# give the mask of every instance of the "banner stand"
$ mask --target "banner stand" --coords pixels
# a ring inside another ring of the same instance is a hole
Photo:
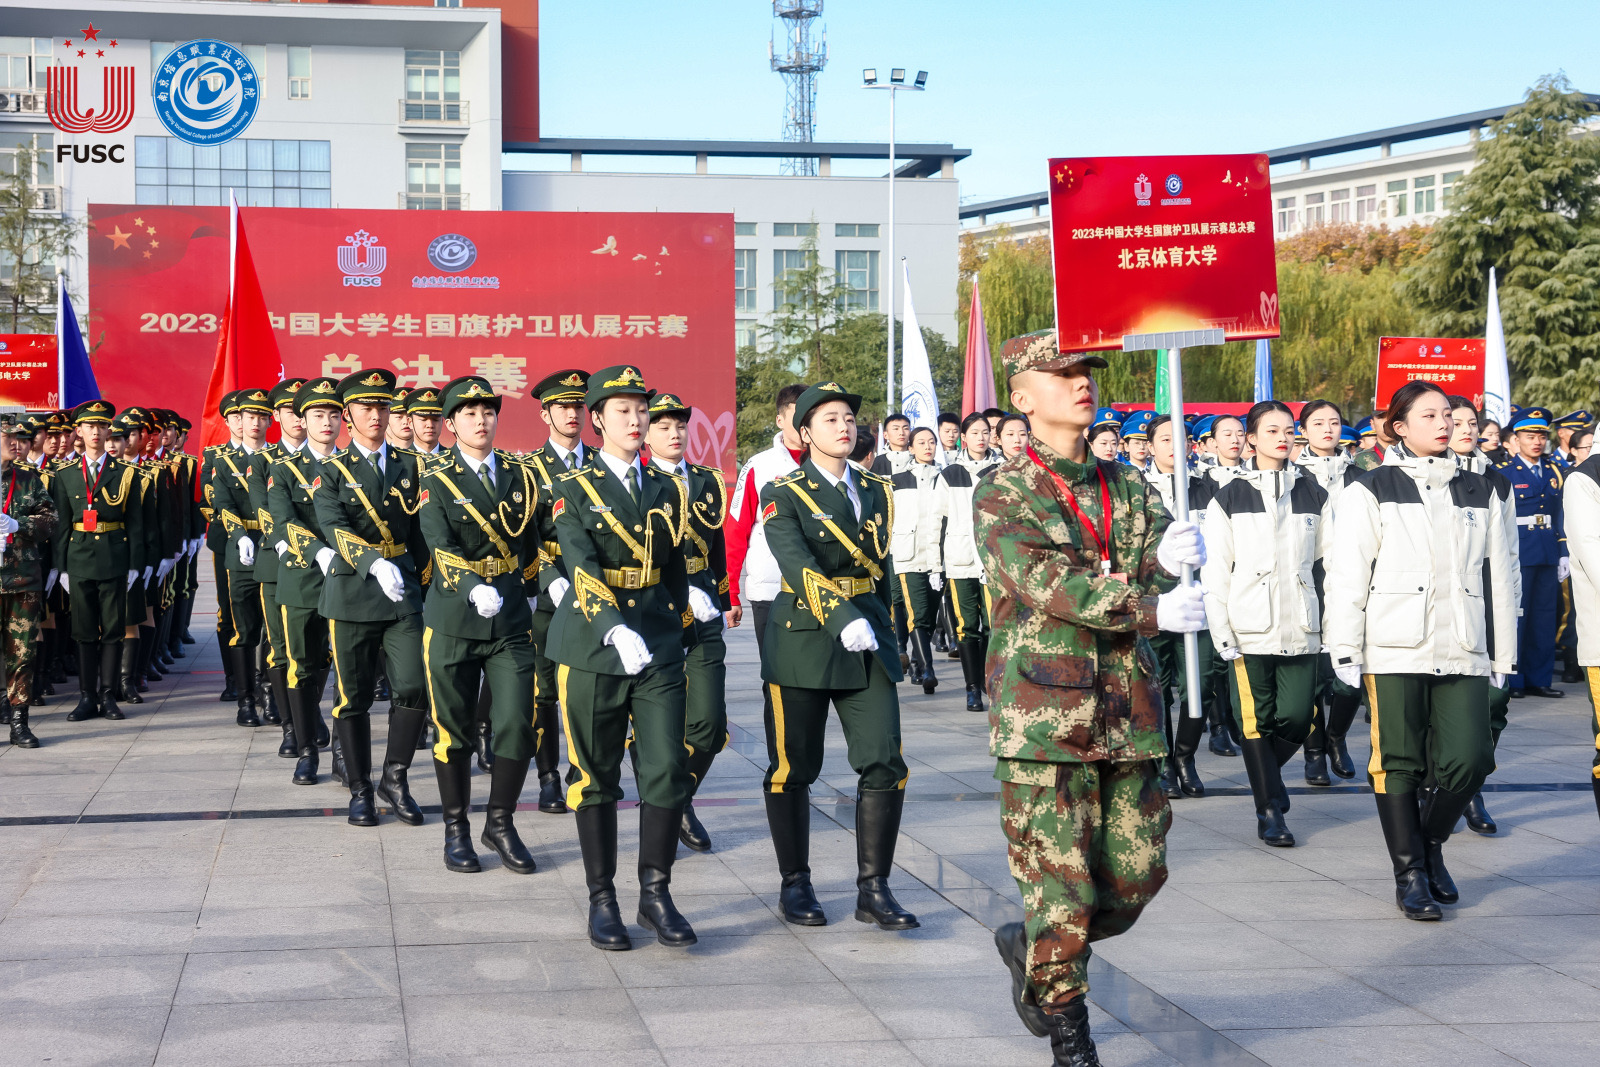
[[[1188,440],[1183,408],[1182,353],[1183,348],[1225,344],[1225,331],[1221,329],[1203,329],[1162,333],[1122,335],[1122,351],[1127,352],[1167,349],[1168,388],[1171,404],[1175,485],[1174,504],[1177,520],[1187,522],[1189,518],[1188,493]],[[1197,634],[1192,632],[1184,635],[1189,718],[1196,719],[1205,717],[1201,697]],[[1196,584],[1192,566],[1183,565],[1179,576],[1180,584],[1190,586]]]

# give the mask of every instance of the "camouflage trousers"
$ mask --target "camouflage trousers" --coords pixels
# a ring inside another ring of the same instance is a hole
[[[1002,826],[1007,839],[1010,868],[1020,890],[1026,914],[1029,978],[1040,1005],[1064,1002],[1088,990],[1087,966],[1092,942],[1128,931],[1167,879],[1165,837],[1171,823],[1171,809],[1157,781],[1151,760],[1116,763],[1105,761],[1056,765],[1055,785],[1002,782]]]
[[[41,625],[45,614],[43,593],[39,591],[0,594],[0,637],[3,641],[4,680],[6,696],[13,707],[26,707],[32,698],[31,686],[36,649],[41,637]]]

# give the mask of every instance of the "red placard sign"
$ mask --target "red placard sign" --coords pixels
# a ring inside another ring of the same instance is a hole
[[[59,375],[56,336],[48,334],[0,334],[0,407],[22,407],[38,411],[52,410],[58,407]]]
[[[1117,157],[1050,159],[1049,191],[1057,323],[1062,350],[1120,350],[1124,335],[1222,327],[1228,340],[1270,338],[1280,335],[1272,230],[1268,161],[1265,155]]]
[[[1421,380],[1435,383],[1448,394],[1465,396],[1475,408],[1482,409],[1484,397],[1486,343],[1483,339],[1409,338],[1380,337],[1374,404],[1378,410],[1386,410],[1393,393],[1407,382]]]
[[[380,367],[396,372],[402,386],[441,385],[458,376],[482,373],[505,400],[497,444],[508,449],[533,449],[548,437],[531,388],[554,370],[632,364],[654,389],[674,391],[695,409],[689,428],[688,459],[731,469],[735,464],[732,216],[728,214],[497,212],[260,208],[240,211],[287,374],[337,376]],[[104,339],[92,362],[102,394],[117,404],[169,406],[197,422],[215,355],[229,277],[227,207],[90,205],[90,341]]]

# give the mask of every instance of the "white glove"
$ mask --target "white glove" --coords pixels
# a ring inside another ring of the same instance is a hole
[[[195,538],[189,544],[189,553],[191,557],[196,556],[204,544],[204,538]]]
[[[469,600],[476,609],[479,615],[485,618],[491,618],[499,612],[503,605],[503,598],[491,585],[481,584],[472,589],[469,595]]]
[[[171,570],[174,564],[172,559],[164,559],[157,565],[156,576],[157,582],[164,581],[167,575]]]
[[[153,565],[148,565],[144,568],[143,575],[143,580],[147,587],[151,583],[154,573],[154,569]]]
[[[1242,649],[1236,646],[1231,646],[1227,648],[1220,649],[1218,653],[1223,660],[1230,662],[1242,658]]]
[[[0,512],[0,533],[8,537],[16,532],[19,528],[19,524],[11,517],[7,514]]]
[[[928,580],[931,589],[937,592],[942,591],[944,584],[944,578],[942,574],[937,572],[930,572]]]
[[[1499,689],[1505,688],[1506,679],[1506,675],[1498,673],[1491,672],[1490,677],[1491,684],[1494,688]]]
[[[1336,677],[1345,684],[1353,688],[1360,688],[1362,683],[1360,663],[1341,666],[1335,666]]]
[[[385,596],[393,602],[399,603],[404,597],[404,578],[399,568],[387,559],[378,559],[372,563],[369,569],[369,576],[376,580]]]
[[[254,565],[255,557],[255,545],[248,536],[241,536],[238,540],[238,551],[240,562],[246,566]]]
[[[552,582],[547,592],[555,606],[559,608],[562,604],[567,593],[570,588],[570,582],[564,578],[559,578]]]
[[[626,625],[617,625],[605,634],[604,643],[617,649],[625,674],[635,675],[641,672],[651,661],[653,657],[642,637]]]
[[[1160,566],[1170,574],[1177,575],[1184,564],[1197,568],[1206,562],[1206,552],[1203,536],[1199,526],[1191,522],[1174,521],[1167,528],[1157,549],[1157,559]]]
[[[1570,575],[1571,571],[1570,557],[1564,556],[1559,558],[1557,565],[1557,574],[1558,582],[1563,582],[1567,580]]]
[[[132,585],[138,580],[140,573],[138,570],[130,570],[127,575],[126,589],[131,590]]]
[[[537,611],[538,598],[536,596],[526,598],[530,611]]]
[[[721,610],[705,591],[697,587],[691,587],[689,591],[690,608],[697,620],[701,622],[709,622],[721,617]]]
[[[274,546],[277,553],[280,559],[288,553],[289,549],[287,542],[280,540]]]
[[[69,575],[62,572],[59,576],[59,581],[64,593],[70,593],[69,584]]]
[[[53,568],[48,571],[43,589],[44,594],[48,596],[59,576],[58,569]],[[63,587],[65,590],[65,582],[63,582]]]
[[[864,618],[859,618],[846,625],[840,635],[840,640],[847,650],[853,652],[875,651],[879,646],[870,622]]]
[[[330,548],[324,547],[317,552],[315,559],[317,564],[326,577],[337,552]]]
[[[1157,600],[1157,624],[1160,630],[1172,633],[1185,633],[1198,632],[1206,626],[1203,592],[1198,585],[1179,585],[1170,592],[1160,595]]]

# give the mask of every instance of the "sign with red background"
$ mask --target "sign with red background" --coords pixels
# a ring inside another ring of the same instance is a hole
[[[731,214],[494,212],[258,208],[240,211],[287,375],[342,375],[380,367],[395,371],[403,386],[443,385],[456,376],[482,373],[505,400],[497,445],[514,450],[533,449],[548,437],[532,387],[549,373],[574,366],[590,372],[616,363],[637,366],[652,389],[673,391],[695,408],[689,429],[688,459],[731,469],[735,468],[732,218]],[[198,423],[229,287],[228,207],[90,205],[88,342],[97,343],[92,365],[102,394],[115,403],[172,407]]]
[[[56,336],[48,334],[0,334],[0,407],[22,407],[36,411],[52,410],[59,406],[59,372]]]
[[[1228,340],[1270,338],[1280,335],[1271,217],[1270,182],[1266,155],[1115,157],[1050,159],[1049,192],[1058,337],[1062,350],[1121,350],[1123,335],[1222,327]]]
[[[1386,410],[1394,392],[1409,381],[1424,380],[1438,384],[1447,394],[1465,396],[1475,408],[1482,409],[1484,397],[1486,343],[1484,339],[1409,338],[1380,337],[1374,406],[1379,410]]]

